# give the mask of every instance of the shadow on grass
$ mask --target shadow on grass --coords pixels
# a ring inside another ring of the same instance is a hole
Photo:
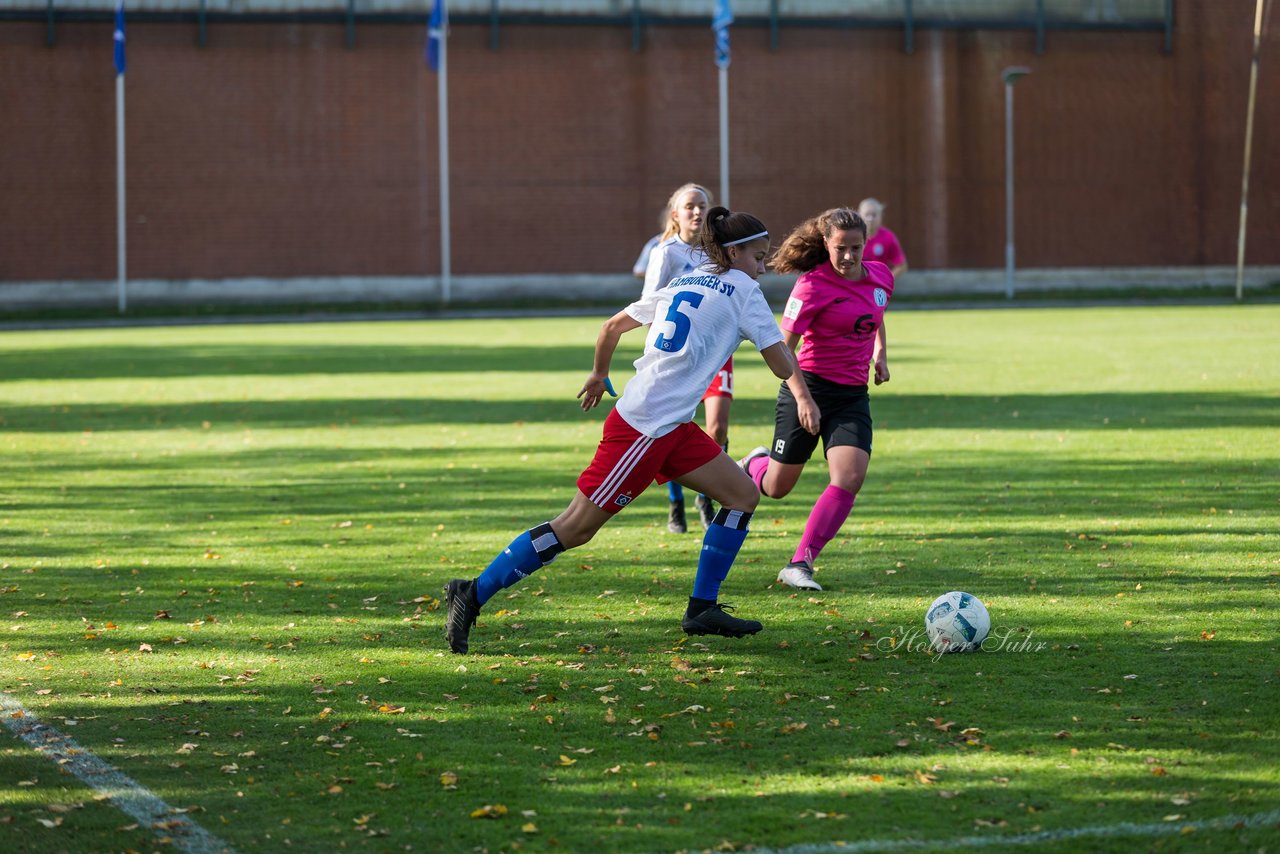
[[[473,636],[483,654],[436,658],[424,652],[424,642],[438,648],[439,614],[417,629],[386,615],[361,627],[333,625],[331,639],[347,660],[319,662],[324,641],[303,644],[298,652],[263,647],[290,632],[223,626],[227,636],[142,655],[118,654],[121,685],[54,699],[57,717],[45,717],[176,804],[199,803],[212,815],[235,809],[263,811],[278,828],[280,803],[304,797],[322,804],[299,835],[349,834],[353,819],[377,814],[393,839],[449,824],[452,843],[495,845],[511,831],[465,818],[481,802],[535,811],[544,834],[572,833],[613,850],[676,850],[696,840],[795,844],[838,836],[941,837],[944,830],[920,817],[922,808],[950,812],[967,832],[978,818],[1012,831],[1125,822],[1159,823],[1172,799],[1193,791],[1195,819],[1273,809],[1280,787],[1257,770],[1280,749],[1275,734],[1250,725],[1249,694],[1261,703],[1256,667],[1273,653],[1270,644],[1240,642],[1131,649],[1125,661],[1085,651],[1038,655],[886,656],[860,661],[861,637],[818,632],[782,648],[767,637],[680,644],[668,617],[629,617],[605,643],[591,641],[601,621],[539,602],[518,630],[513,617],[486,619]],[[262,841],[267,822],[240,821],[222,829],[231,842]],[[77,656],[81,644],[46,636],[39,641],[58,656]],[[123,629],[112,645],[126,648],[144,637]],[[442,772],[457,774],[458,789],[439,785]],[[1143,672],[1141,681],[1125,681],[1120,665]],[[187,659],[176,674],[157,672],[175,660]],[[378,713],[383,704],[406,709],[394,716]],[[212,668],[194,668],[217,653]]]
[[[578,346],[495,346],[490,341],[477,341],[475,346],[460,346],[456,343],[411,345],[399,344],[372,345],[335,342],[230,345],[220,344],[137,346],[99,345],[50,349],[3,349],[5,381],[304,375],[371,373],[539,372],[570,370],[585,373],[590,370],[592,347],[590,340]],[[431,327],[423,326],[424,338]]]
[[[423,425],[600,423],[603,412],[582,413],[574,397],[578,388],[576,381],[566,383],[563,399],[530,398],[508,397],[501,400],[418,397],[380,398],[337,398],[273,401],[221,401],[202,403],[21,404],[7,406],[0,415],[0,426],[9,431],[38,433],[202,429],[205,421],[222,429],[229,427],[263,429],[320,428],[332,425],[369,427]],[[1245,427],[1272,427],[1280,422],[1280,396],[1222,393],[1103,393],[989,396],[977,395],[898,395],[873,392],[873,411],[878,431],[900,431],[924,429],[1091,430],[1124,431]],[[734,438],[747,433],[764,443],[772,433],[774,401],[742,398],[733,404]]]

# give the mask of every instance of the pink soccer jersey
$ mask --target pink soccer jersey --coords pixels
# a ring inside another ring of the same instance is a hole
[[[801,335],[803,339],[797,354],[800,368],[832,382],[848,385],[867,385],[876,334],[894,288],[893,276],[886,264],[864,259],[864,278],[854,281],[844,278],[826,260],[821,266],[802,275],[797,281],[786,304],[780,326],[785,331]]]
[[[868,239],[864,252],[864,258],[885,263],[891,268],[906,262],[905,255],[898,240],[893,232],[882,226],[877,230],[875,235]]]

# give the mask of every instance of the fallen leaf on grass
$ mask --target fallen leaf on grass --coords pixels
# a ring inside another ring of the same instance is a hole
[[[918,770],[914,772],[915,779],[920,783],[927,785],[932,784],[937,782],[937,778],[930,774]]]
[[[521,830],[523,833],[530,834],[535,834],[539,832],[537,826],[532,822],[528,822],[522,825]]]
[[[470,818],[479,818],[496,819],[505,816],[509,810],[504,804],[496,804],[494,805],[485,805],[473,810],[470,814]]]
[[[578,760],[569,757],[563,754],[559,755],[559,760],[558,764],[561,766],[572,766],[578,762]]]
[[[458,777],[456,773],[449,771],[440,773],[440,783],[446,787],[455,787],[458,781]]]

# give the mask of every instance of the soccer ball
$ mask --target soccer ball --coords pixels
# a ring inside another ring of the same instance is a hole
[[[972,651],[978,649],[988,635],[990,628],[990,618],[986,607],[979,599],[965,592],[953,591],[938,597],[928,608],[925,615],[926,633],[934,650],[940,653]]]

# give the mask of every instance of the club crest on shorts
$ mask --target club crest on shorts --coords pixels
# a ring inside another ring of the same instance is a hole
[[[791,296],[788,300],[783,313],[784,317],[793,320],[797,318],[803,306],[803,301]]]
[[[888,293],[882,288],[876,287],[873,294],[875,303],[878,307],[883,307],[887,305],[888,299]]]
[[[632,496],[626,494],[622,494],[617,497],[614,502],[617,506],[623,507],[627,506],[632,500]]]

